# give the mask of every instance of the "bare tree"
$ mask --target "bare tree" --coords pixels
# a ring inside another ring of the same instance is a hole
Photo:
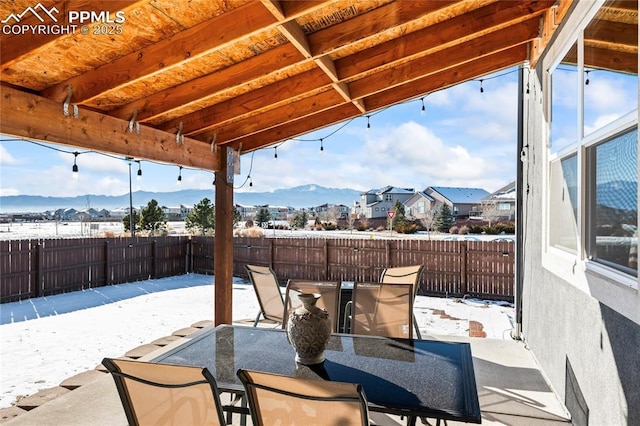
[[[420,219],[420,223],[425,227],[427,231],[427,235],[428,235],[430,239],[430,232],[433,226],[435,215],[437,211],[438,210],[434,208],[434,209],[426,211],[425,210],[424,216]]]
[[[326,221],[329,222],[338,224],[337,223],[339,216],[340,218],[341,212],[339,206],[335,205],[333,205],[327,210],[326,215]]]
[[[357,217],[357,214],[355,213],[349,213],[347,216],[346,221],[347,219],[347,223],[351,232],[353,231],[353,226]]]
[[[502,217],[502,212],[498,208],[498,204],[495,202],[486,200],[488,201],[483,201],[481,206],[482,208],[482,218],[488,222],[488,226],[491,227],[493,222]]]

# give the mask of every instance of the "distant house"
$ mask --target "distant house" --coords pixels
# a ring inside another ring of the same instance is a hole
[[[427,195],[431,197],[437,202],[445,203],[449,205],[455,217],[461,217],[478,216],[482,205],[482,200],[486,197],[490,195],[488,191],[478,188],[442,187],[431,186],[422,191]]]
[[[325,203],[325,204],[318,206],[312,208],[312,211],[322,220],[328,220],[326,221],[344,219],[349,215],[350,208],[348,206],[340,204],[331,204]]]
[[[117,208],[110,211],[110,217],[117,220],[120,220],[126,216],[129,215],[129,211],[130,211],[129,207],[120,207],[122,208]],[[134,208],[134,212],[135,211],[140,214],[140,209],[138,208]]]
[[[170,207],[162,206],[162,210],[164,211],[165,217],[168,221],[182,221],[186,219],[187,215],[191,212],[193,208],[183,205],[176,207]]]
[[[441,203],[437,202],[434,198],[420,191],[415,193],[404,202],[406,217],[417,220],[424,220],[433,216],[433,212]]]
[[[238,212],[239,213],[241,218],[246,221],[246,220],[253,219],[255,216],[257,212],[257,207],[255,206],[250,206],[246,205],[236,204],[235,207]]]
[[[387,186],[379,189],[373,189],[360,194],[360,213],[364,215],[367,219],[386,218],[387,213],[394,205],[398,201],[403,204],[414,194],[414,188],[399,188],[391,186]]]
[[[515,220],[516,190],[516,182],[514,181],[509,184],[499,189],[482,200],[482,210],[481,215],[484,217],[490,217],[494,219],[498,219]]]

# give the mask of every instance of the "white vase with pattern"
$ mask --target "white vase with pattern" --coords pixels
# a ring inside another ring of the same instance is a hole
[[[303,305],[295,309],[289,316],[287,322],[287,335],[289,342],[294,348],[296,355],[295,359],[298,363],[306,365],[312,365],[324,362],[324,352],[327,346],[331,333],[331,325],[328,312],[325,310],[316,306],[317,301],[322,295],[315,293],[304,293],[297,296]]]

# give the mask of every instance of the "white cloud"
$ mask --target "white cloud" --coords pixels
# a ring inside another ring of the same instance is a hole
[[[10,154],[3,145],[0,145],[0,165],[14,165],[19,163],[19,161]]]

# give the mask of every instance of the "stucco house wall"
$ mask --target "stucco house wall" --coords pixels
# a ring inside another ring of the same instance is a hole
[[[597,2],[576,2],[566,23],[544,58],[538,62],[535,72],[524,71],[524,86],[529,88],[529,94],[525,95],[524,145],[529,147],[523,165],[524,181],[518,183],[523,195],[523,236],[524,244],[522,306],[522,337],[572,416],[574,425],[640,425],[640,298],[636,280],[636,287],[614,276],[596,273],[585,265],[589,260],[583,257],[558,255],[547,246],[545,236],[548,215],[547,172],[549,154],[547,144],[549,117],[545,112],[543,87],[547,87],[548,67],[579,26],[582,18],[593,15]]]

